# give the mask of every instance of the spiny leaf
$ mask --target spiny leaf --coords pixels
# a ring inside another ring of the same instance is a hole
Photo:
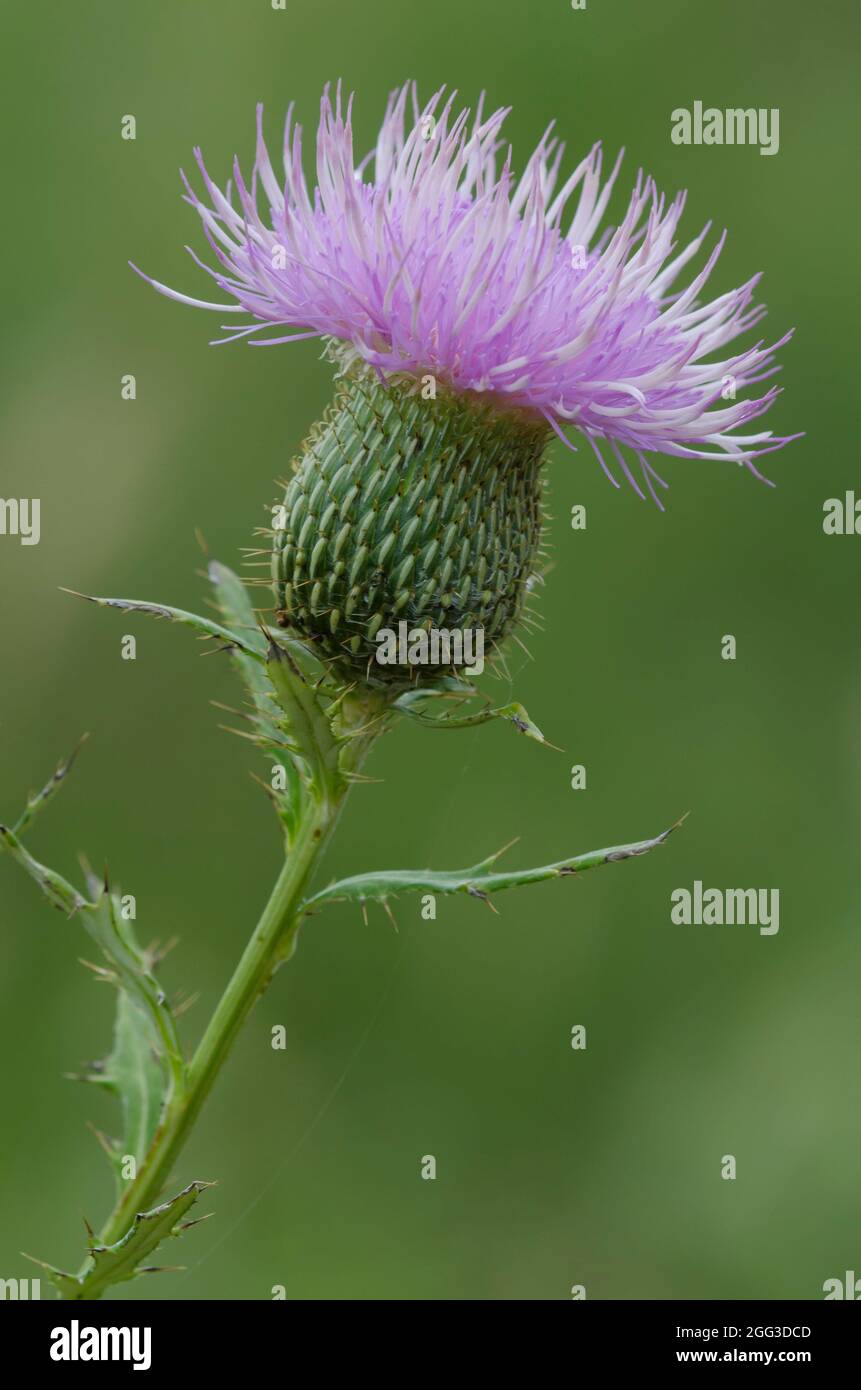
[[[535,740],[549,747],[556,747],[548,742],[540,729],[531,720],[523,705],[517,701],[491,711],[489,717],[503,718],[511,721],[517,730],[528,738]]]
[[[509,720],[519,732],[549,747],[556,747],[548,743],[538,726],[532,721],[523,705],[517,702],[494,708],[487,707],[466,715],[445,715],[435,716],[426,714],[419,705],[425,693],[420,690],[403,695],[394,702],[394,707],[426,728],[449,729],[473,727],[497,718]]]
[[[87,931],[98,944],[114,972],[119,992],[113,1049],[98,1072],[98,1080],[112,1089],[122,1104],[124,1124],[122,1137],[116,1146],[117,1174],[122,1182],[118,1163],[123,1156],[132,1155],[138,1164],[143,1163],[163,1110],[174,1091],[184,1089],[185,1067],[173,1014],[152,970],[152,959],[138,944],[131,921],[124,918],[118,896],[105,887],[96,901],[85,906],[80,917]]]
[[[309,911],[333,901],[350,900],[362,902],[371,899],[382,900],[406,891],[446,894],[461,892],[482,898],[503,890],[555,878],[573,876],[598,866],[645,854],[663,843],[679,823],[654,838],[595,851],[540,867],[503,872],[495,870],[494,865],[504,850],[499,851],[473,867],[455,871],[407,870],[391,870],[367,873],[338,881],[308,898],[303,905],[303,911]]]
[[[126,991],[121,989],[117,1000],[114,1045],[110,1055],[83,1078],[105,1087],[119,1098],[123,1113],[123,1134],[121,1140],[111,1142],[108,1152],[122,1187],[122,1160],[127,1156],[133,1156],[137,1164],[142,1164],[159,1121],[167,1089],[167,1079],[156,1048],[158,1041],[153,1023],[139,1002]]]
[[[49,780],[38,793],[29,795],[25,809],[12,829],[15,835],[20,838],[30,827],[38,814],[59,788],[71,770],[80,751],[89,736],[84,733],[70,756],[60,762]]]
[[[119,598],[108,598],[82,594],[70,589],[62,589],[62,591],[84,599],[104,608],[111,608],[126,612],[138,612],[187,626],[231,649],[242,651],[251,661],[263,662],[263,655],[252,644],[229,629],[205,617],[171,606]]]
[[[251,695],[254,711],[255,738],[273,762],[285,767],[287,786],[282,790],[273,789],[275,803],[289,840],[295,835],[301,808],[301,787],[297,772],[289,753],[285,756],[283,744],[273,712],[273,688],[265,673],[267,641],[261,632],[244,586],[238,576],[217,561],[211,561],[208,571],[225,624],[173,606],[116,598],[107,598],[81,594],[71,590],[63,590],[102,607],[133,613],[138,612],[190,627],[203,636],[219,643],[221,650],[227,650]]]
[[[316,796],[329,795],[334,799],[340,789],[341,775],[339,768],[339,742],[333,730],[331,718],[318,696],[289,652],[270,638],[266,663],[266,670],[278,703],[286,721],[284,728],[302,750],[300,762],[303,769],[305,786]]]
[[[70,916],[88,906],[87,901],[62,875],[42,864],[29,853],[13,831],[4,825],[0,825],[0,844],[37,884],[41,891],[52,905]]]
[[[465,700],[479,694],[477,687],[457,676],[442,676],[438,679],[402,693],[394,703],[394,707],[405,711],[424,700],[436,698]]]
[[[114,1092],[122,1104],[124,1123],[122,1138],[107,1147],[119,1179],[121,1157],[129,1155],[142,1164],[165,1104],[185,1083],[185,1068],[173,1015],[154,975],[151,955],[139,947],[131,921],[125,918],[119,896],[90,871],[86,871],[88,896],[30,854],[14,831],[0,825],[0,844],[36,883],[51,905],[80,920],[105,957],[108,967],[91,966],[99,977],[116,985],[120,993],[113,1051],[104,1061],[93,1066],[86,1077]],[[33,808],[42,805],[49,794],[47,790],[31,801],[18,825],[32,822]],[[48,785],[52,794],[60,784],[72,760],[66,762]]]
[[[215,1184],[196,1180],[174,1197],[146,1212],[137,1214],[128,1232],[112,1245],[101,1245],[93,1242],[89,1243],[87,1265],[80,1275],[68,1274],[38,1260],[34,1260],[46,1273],[48,1278],[58,1289],[62,1298],[68,1300],[96,1300],[111,1286],[134,1278],[139,1274],[157,1271],[142,1264],[166,1238],[180,1236],[183,1231],[198,1222],[183,1222],[184,1218],[196,1201],[201,1192]]]
[[[218,561],[211,560],[207,570],[222,617],[229,628],[241,634],[244,641],[256,651],[260,657],[265,657],[266,641],[261,631],[245,585],[240,578],[230,568]],[[259,677],[259,663],[250,663],[248,658],[238,653],[237,662],[251,689],[261,691],[265,688],[265,682]]]
[[[275,804],[290,839],[296,834],[301,811],[302,791],[300,777],[291,755],[283,746],[283,738],[274,717],[274,692],[272,683],[259,658],[266,658],[267,640],[259,626],[245,586],[236,574],[220,562],[210,561],[208,572],[222,616],[231,629],[241,632],[245,640],[255,648],[257,660],[238,648],[231,651],[231,658],[250,695],[254,707],[253,723],[259,734],[261,743],[274,766],[283,767],[285,771],[285,787],[279,790],[270,784],[267,789]]]

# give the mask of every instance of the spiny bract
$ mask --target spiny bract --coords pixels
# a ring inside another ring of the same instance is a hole
[[[274,508],[273,573],[280,622],[310,639],[318,656],[351,670],[368,684],[406,684],[439,677],[444,670],[379,664],[377,634],[405,620],[411,630],[480,630],[488,653],[508,634],[521,614],[529,580],[534,571],[541,527],[541,462],[549,432],[544,421],[447,391],[425,400],[417,383],[402,379],[382,384],[373,372],[353,368],[339,379],[336,398],[306,441],[280,506]]]

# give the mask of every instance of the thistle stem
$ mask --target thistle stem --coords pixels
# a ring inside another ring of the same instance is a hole
[[[156,1201],[244,1021],[271,980],[279,964],[292,954],[300,918],[299,909],[304,891],[317,858],[333,830],[347,789],[335,806],[328,802],[309,809],[256,927],[223,994],[188,1067],[185,1087],[174,1093],[144,1161],[99,1235],[102,1244],[112,1244],[128,1231],[136,1213],[143,1211]]]

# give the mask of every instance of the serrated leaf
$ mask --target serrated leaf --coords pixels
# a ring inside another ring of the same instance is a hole
[[[265,666],[239,649],[231,651],[231,659],[251,698],[254,711],[253,721],[259,733],[261,745],[274,766],[285,768],[284,788],[267,787],[290,838],[297,830],[303,800],[300,776],[274,716],[274,691]],[[238,632],[265,661],[268,646],[266,638],[258,625],[246,588],[239,577],[226,566],[217,561],[210,561],[208,572],[222,617],[231,630]]]
[[[231,649],[241,651],[251,660],[262,662],[264,658],[252,643],[226,627],[203,616],[171,606],[142,601],[86,595],[64,588],[62,591],[86,600],[104,608],[109,608],[131,613],[140,613],[187,626]]]
[[[87,906],[87,900],[61,875],[35,859],[23,845],[14,831],[4,825],[0,825],[0,844],[36,883],[51,905],[71,916]]]
[[[402,693],[394,703],[395,707],[404,711],[423,701],[436,698],[465,700],[477,696],[479,692],[476,686],[456,676],[442,676],[434,680],[424,680],[420,686]]]
[[[279,633],[277,637],[261,631],[243,582],[226,566],[214,560],[209,564],[209,574],[224,623],[168,605],[120,598],[99,597],[63,590],[99,606],[130,613],[138,612],[190,627],[202,636],[219,643],[221,649],[228,651],[250,694],[253,713],[242,716],[250,720],[254,731],[232,730],[258,744],[274,764],[284,769],[284,787],[271,783],[266,789],[278,812],[290,844],[296,836],[304,804],[304,795],[310,782],[331,777],[327,760],[312,769],[299,757],[290,720],[298,720],[301,732],[305,732],[307,715],[325,720],[317,692],[324,687],[312,684],[302,667],[309,654],[303,643]],[[322,749],[325,741],[322,722],[315,729],[316,747]],[[295,676],[296,695],[287,691]],[[275,658],[281,668],[273,675]]]
[[[87,1265],[79,1276],[66,1273],[35,1259],[65,1300],[94,1300],[100,1298],[107,1288],[134,1278],[141,1273],[156,1272],[143,1264],[167,1238],[178,1236],[194,1222],[187,1223],[183,1221],[201,1193],[213,1184],[196,1180],[171,1199],[143,1213],[137,1214],[129,1231],[116,1242],[109,1245],[91,1244],[88,1249]]]
[[[0,825],[0,844],[36,883],[51,904],[81,922],[100,949],[107,964],[93,967],[100,979],[113,983],[118,988],[118,1009],[113,1049],[107,1058],[84,1077],[112,1091],[120,1101],[123,1113],[123,1132],[118,1142],[102,1141],[120,1180],[120,1159],[127,1154],[142,1164],[164,1107],[175,1092],[185,1087],[185,1066],[172,1012],[153,972],[153,956],[138,945],[132,923],[124,917],[120,899],[108,886],[89,872],[87,881],[88,897],[66,879],[33,857],[14,831]],[[47,799],[44,793],[30,802],[18,825],[30,823],[33,811]],[[48,785],[53,791],[62,779],[56,777]]]
[[[208,563],[208,576],[212,584],[220,611],[226,625],[238,634],[264,658],[266,651],[266,640],[260,628],[246,587],[239,576],[221,562],[213,560]],[[246,677],[253,689],[265,689],[265,681],[259,680],[259,663],[252,663],[240,653],[237,658],[246,664],[240,668],[245,676],[247,667],[253,673]]]
[[[488,707],[463,715],[432,715],[425,713],[422,704],[429,694],[451,698],[469,699],[469,688],[463,689],[456,686],[450,689],[427,691],[421,688],[415,691],[406,692],[395,701],[393,707],[425,727],[437,729],[453,729],[474,727],[495,719],[509,720],[520,733],[549,747],[554,747],[545,738],[542,732],[530,718],[524,706],[516,701],[497,707]]]
[[[524,706],[518,702],[509,703],[486,712],[487,719],[498,718],[510,721],[518,732],[529,738],[549,747],[555,747],[549,744],[541,730],[530,718]]]
[[[267,649],[266,671],[285,722],[283,726],[288,734],[296,740],[297,750],[296,758],[304,786],[316,797],[327,796],[336,801],[341,782],[339,766],[339,742],[333,730],[331,717],[304,673],[285,647],[271,640]]]
[[[117,1168],[125,1156],[132,1155],[138,1164],[142,1164],[159,1121],[168,1088],[168,1079],[157,1051],[158,1040],[152,1021],[137,1001],[124,989],[118,995],[113,1049],[96,1079],[119,1097],[123,1113],[123,1137],[114,1147]]]
[[[295,659],[307,660],[316,670],[321,666],[319,660],[305,642],[279,628],[273,632],[264,632],[249,596],[247,586],[237,574],[221,562],[213,560],[208,563],[208,576],[213,586],[217,603],[226,627],[238,635],[264,659],[270,639],[291,652]]]
[[[59,763],[51,777],[38,793],[29,795],[25,809],[12,828],[15,835],[20,838],[29,829],[39,813],[57,792],[70,772],[82,747],[89,736],[84,734],[69,757]]]
[[[96,902],[86,904],[80,915],[86,930],[98,944],[112,971],[119,991],[113,1048],[98,1074],[99,1081],[119,1097],[123,1114],[123,1135],[115,1147],[117,1159],[129,1154],[142,1164],[164,1108],[175,1089],[182,1089],[185,1081],[185,1066],[172,1012],[154,974],[150,955],[139,947],[131,921],[124,918],[118,896],[105,887]]]
[[[448,894],[461,892],[483,899],[503,890],[556,878],[573,876],[598,866],[646,854],[663,843],[678,825],[674,825],[655,838],[595,851],[540,867],[501,872],[494,867],[504,849],[471,868],[451,871],[416,870],[392,870],[366,873],[338,881],[314,894],[304,902],[303,911],[310,911],[333,901],[348,900],[361,902],[386,899],[406,891]]]

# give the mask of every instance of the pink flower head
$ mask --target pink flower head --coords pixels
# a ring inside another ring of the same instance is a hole
[[[262,345],[327,335],[383,374],[432,375],[456,391],[488,393],[505,406],[538,412],[570,447],[566,426],[583,432],[615,486],[602,446],[640,496],[644,494],[622,449],[629,449],[653,498],[659,477],[646,456],[659,453],[699,459],[730,458],[760,477],[753,460],[790,442],[770,431],[738,432],[767,411],[779,390],[740,400],[735,395],[777,372],[772,356],[792,335],[736,353],[726,348],[765,316],[752,297],[759,277],[706,303],[699,299],[723,246],[725,232],[685,289],[675,288],[680,274],[702,248],[711,224],[680,251],[675,237],[686,199],[680,192],[671,203],[639,172],[621,224],[599,231],[622,156],[602,185],[602,151],[597,144],[564,181],[559,178],[564,146],[547,130],[518,180],[501,134],[507,108],[485,117],[480,100],[474,121],[440,90],[422,110],[413,85],[391,95],[374,152],[354,163],[350,97],[345,110],[339,85],[333,103],[328,86],[323,92],[316,150],[316,186],[311,194],[302,170],[302,132],[288,110],[283,143],[283,181],[275,175],[262,132],[262,109],[258,107],[256,160],[249,188],[235,159],[233,180],[221,192],[195,150],[206,196],[198,197],[183,174],[188,200],[198,213],[219,268],[202,265],[234,303],[216,304],[183,295],[151,279],[156,289],[183,304],[251,316],[251,323],[224,330]],[[291,329],[287,335],[257,336],[268,327]]]

